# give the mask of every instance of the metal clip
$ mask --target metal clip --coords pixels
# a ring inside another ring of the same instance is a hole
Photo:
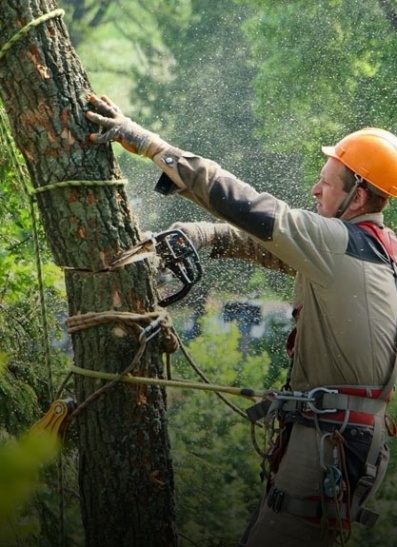
[[[333,413],[337,412],[337,408],[329,409],[321,409],[316,406],[319,398],[315,396],[319,393],[328,394],[337,394],[338,390],[321,387],[317,387],[312,390],[308,393],[307,400],[307,405],[308,409],[317,414],[324,414]]]
[[[320,443],[320,463],[321,467],[325,470],[327,470],[328,467],[325,463],[325,448],[324,446],[326,438],[330,437],[331,435],[331,433],[324,433],[321,438]]]
[[[328,497],[335,497],[340,493],[342,485],[341,486],[342,480],[342,473],[336,465],[328,466],[324,475],[323,484],[325,495]]]
[[[140,334],[139,338],[139,342],[143,342],[142,341],[144,337],[146,342],[150,341],[153,338],[160,332],[161,328],[161,324],[165,321],[165,317],[159,317],[159,318],[151,322],[148,326],[144,328]]]

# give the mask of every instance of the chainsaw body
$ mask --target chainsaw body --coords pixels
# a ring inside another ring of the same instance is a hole
[[[202,266],[197,252],[193,244],[183,231],[176,229],[172,229],[152,235],[156,253],[160,261],[157,276],[157,283],[158,287],[164,287],[166,295],[157,302],[161,307],[165,307],[178,301],[187,295],[193,286],[201,279],[202,273]],[[167,286],[171,282],[177,282],[173,290],[167,292]]]

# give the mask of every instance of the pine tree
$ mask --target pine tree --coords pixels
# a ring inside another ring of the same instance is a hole
[[[94,313],[94,325],[83,330],[80,326],[72,335],[75,366],[85,369],[118,374],[134,363],[132,374],[162,376],[163,369],[159,336],[153,337],[138,363],[134,361],[140,348],[138,324],[115,319],[115,312],[144,315],[143,326],[148,325],[147,312],[156,312],[156,297],[153,282],[153,269],[148,261],[141,261],[123,268],[107,269],[118,255],[139,241],[140,234],[122,183],[122,176],[110,146],[94,146],[86,139],[90,129],[85,113],[91,88],[86,74],[72,46],[60,12],[53,0],[7,0],[2,3],[0,15],[0,95],[9,118],[14,139],[24,158],[33,186],[32,190],[55,263],[64,269],[69,316],[73,318]],[[81,505],[87,547],[135,546],[140,547],[175,546],[177,542],[175,519],[173,478],[166,421],[164,392],[156,388],[139,388],[119,382],[83,409],[76,417],[80,465],[79,478]],[[75,374],[75,393],[78,406],[84,402],[105,380]],[[111,322],[102,322],[103,312],[110,312]]]

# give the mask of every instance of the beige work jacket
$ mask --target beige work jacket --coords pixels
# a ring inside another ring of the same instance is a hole
[[[392,268],[381,246],[369,234],[353,225],[362,220],[372,220],[379,225],[383,225],[383,214],[377,213],[358,217],[349,222],[333,218],[329,219],[309,211],[291,208],[284,202],[268,193],[259,193],[252,187],[242,182],[214,162],[169,146],[153,160],[173,181],[182,183],[186,188],[179,194],[194,201],[218,218],[226,221],[249,235],[265,252],[259,252],[262,265],[296,274],[294,289],[294,307],[303,306],[298,320],[291,387],[295,390],[308,390],[318,386],[356,385],[381,386],[388,381],[394,363],[397,319],[397,290]],[[231,250],[226,243],[223,248]],[[239,253],[244,253],[242,244]]]

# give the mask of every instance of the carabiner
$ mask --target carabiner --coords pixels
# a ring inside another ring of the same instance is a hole
[[[308,409],[317,414],[324,414],[333,413],[337,412],[337,408],[327,409],[323,409],[317,408],[316,403],[316,399],[315,395],[320,392],[324,394],[337,394],[338,390],[322,387],[318,387],[311,390],[308,394],[307,401],[307,405]]]
[[[325,470],[327,470],[329,466],[325,465],[324,458],[324,443],[326,438],[331,436],[331,433],[326,433],[322,435],[320,442],[320,463],[321,467]]]
[[[149,341],[160,332],[161,328],[161,324],[165,321],[165,317],[160,317],[155,320],[151,322],[148,326],[144,328],[140,334],[139,338],[139,342],[141,342],[144,337],[146,342],[148,342]]]

